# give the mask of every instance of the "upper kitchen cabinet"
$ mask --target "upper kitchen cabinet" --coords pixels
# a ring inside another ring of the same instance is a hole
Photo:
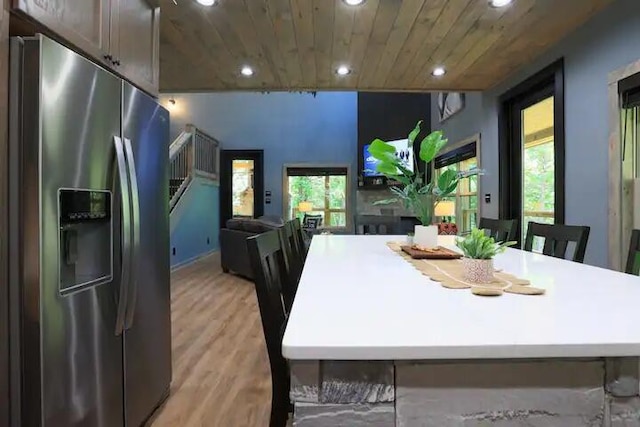
[[[56,34],[74,44],[89,55],[103,61],[105,56],[109,54],[109,34],[110,6],[111,0],[13,0],[13,7],[23,12]]]
[[[159,76],[159,38],[160,14],[159,1],[155,0],[13,0],[13,7],[25,14],[31,19],[47,29],[49,33],[65,40],[96,60],[155,96],[158,92]]]
[[[158,92],[159,74],[159,38],[160,18],[159,7],[155,7],[150,0],[120,0],[113,3],[112,11],[111,32],[112,54],[117,65],[118,71],[126,77],[146,90],[153,93]]]

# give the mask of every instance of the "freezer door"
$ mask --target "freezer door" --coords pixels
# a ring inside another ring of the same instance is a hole
[[[171,378],[171,333],[170,300],[169,233],[168,161],[169,115],[155,100],[127,83],[123,83],[123,99],[122,138],[130,153],[128,157],[130,172],[135,174],[136,180],[132,179],[132,209],[139,240],[135,246],[131,288],[134,292],[129,297],[125,335],[125,405],[127,426],[137,426],[147,419],[168,394]]]
[[[39,36],[25,42],[23,64],[23,114],[17,126],[21,129],[20,215],[19,221],[23,236],[18,248],[22,258],[19,284],[21,300],[23,383],[22,398],[23,426],[85,426],[108,427],[122,425],[124,419],[123,396],[123,338],[115,333],[118,300],[119,266],[120,195],[114,173],[115,167],[114,136],[119,136],[120,126],[121,80],[73,52],[45,37]]]

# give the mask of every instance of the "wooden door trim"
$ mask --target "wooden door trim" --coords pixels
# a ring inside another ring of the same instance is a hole
[[[620,81],[636,74],[640,73],[640,59],[610,73],[608,77],[609,130],[608,151],[608,174],[609,178],[608,187],[608,262],[609,268],[620,271],[622,270],[624,257],[623,249],[624,241],[621,245],[622,234],[621,211],[622,198],[621,194],[622,188],[622,158],[620,124],[621,119],[620,96],[618,92],[618,88]]]

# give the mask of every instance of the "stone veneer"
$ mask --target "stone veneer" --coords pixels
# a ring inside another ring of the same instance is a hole
[[[470,361],[399,362],[385,361],[291,361],[291,398],[295,405],[294,427],[365,427],[526,427],[640,427],[639,358],[612,358],[608,359],[561,359]]]
[[[403,203],[397,203],[383,206],[375,205],[373,204],[377,201],[392,198],[393,194],[389,189],[369,190],[358,189],[356,197],[356,213],[359,215],[381,215],[381,209],[394,209],[394,216],[415,216],[412,212],[404,208]]]

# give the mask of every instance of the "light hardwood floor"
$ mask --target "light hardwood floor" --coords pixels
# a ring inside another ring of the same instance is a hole
[[[154,427],[201,427],[234,426],[261,427],[269,425],[271,390],[269,365],[253,283],[222,272],[214,257],[209,257],[172,273],[172,318],[173,378],[170,396],[148,424]]]

